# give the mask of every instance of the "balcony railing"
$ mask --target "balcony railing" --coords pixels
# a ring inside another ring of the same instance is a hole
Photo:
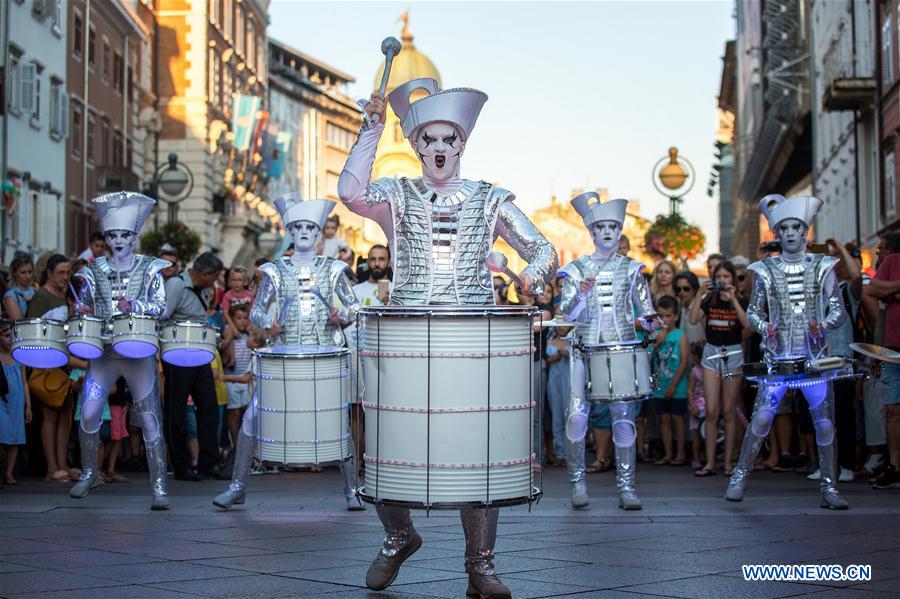
[[[128,168],[124,166],[100,166],[95,168],[96,176],[96,190],[99,192],[110,192],[127,190],[136,191],[140,189],[140,182],[138,177]]]
[[[822,84],[823,94],[822,101],[824,109],[828,111],[839,111],[863,109],[871,105],[875,98],[876,84],[874,76],[874,58],[872,43],[856,41],[855,48],[849,32],[844,32],[833,39],[823,58]]]

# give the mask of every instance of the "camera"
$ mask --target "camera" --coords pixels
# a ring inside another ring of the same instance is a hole
[[[726,286],[723,282],[716,281],[712,283],[711,290],[713,292],[721,292],[726,290]]]

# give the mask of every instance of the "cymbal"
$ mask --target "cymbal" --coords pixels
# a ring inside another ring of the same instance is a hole
[[[880,361],[884,361],[894,363],[900,363],[900,352],[895,351],[878,345],[866,343],[852,343],[848,346],[856,352]]]
[[[734,355],[738,355],[742,353],[742,350],[738,349],[723,353],[719,352],[711,356],[709,356],[705,359],[712,361],[713,360],[718,360],[725,359],[729,357]]]

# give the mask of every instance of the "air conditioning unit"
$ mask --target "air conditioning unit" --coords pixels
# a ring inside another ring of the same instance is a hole
[[[32,12],[34,16],[43,21],[49,14],[50,9],[51,11],[51,4],[52,0],[32,0]]]

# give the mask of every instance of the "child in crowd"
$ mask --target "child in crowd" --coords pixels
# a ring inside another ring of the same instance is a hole
[[[253,293],[247,288],[250,283],[246,268],[240,266],[236,266],[230,269],[227,281],[229,290],[224,293],[221,307],[227,324],[232,327],[236,327],[231,317],[230,311],[233,306],[242,305],[251,306],[253,299]]]
[[[229,417],[229,428],[232,440],[236,440],[238,431],[241,424],[244,412],[250,401],[248,380],[244,380],[245,373],[249,373],[250,360],[254,346],[250,339],[250,333],[249,304],[235,304],[229,310],[228,319],[234,324],[226,328],[223,337],[222,345],[226,356],[224,360],[229,366],[229,373],[225,377],[228,396],[227,409]]]
[[[217,432],[217,437],[219,440],[220,453],[224,456],[224,452],[231,446],[227,435],[222,431],[226,430],[226,422],[225,417],[228,401],[227,385],[224,379],[224,369],[222,359],[218,350],[216,350],[214,358],[210,365],[212,371],[218,408],[219,428]]]
[[[663,322],[663,328],[658,334],[653,343],[653,358],[654,370],[658,378],[658,386],[653,392],[656,411],[660,416],[661,433],[665,454],[656,464],[685,465],[685,427],[684,416],[687,412],[688,391],[686,374],[690,363],[687,337],[682,329],[678,328],[679,307],[677,299],[669,295],[664,295],[657,300],[657,311]],[[677,441],[675,458],[672,457],[673,443],[673,419]]]
[[[25,318],[29,303],[35,294],[34,279],[34,265],[30,255],[21,252],[16,254],[11,262],[9,270],[13,285],[3,296],[3,310],[12,321]]]
[[[116,470],[117,461],[122,448],[122,439],[128,438],[127,421],[128,407],[132,400],[130,391],[124,378],[120,376],[108,398],[110,418],[109,425],[110,430],[107,457],[107,466],[105,472],[106,482],[129,482],[128,478]]]
[[[691,346],[692,367],[689,374],[688,387],[690,410],[690,427],[692,438],[692,469],[697,470],[701,467],[701,452],[703,444],[699,434],[700,427],[704,421],[705,415],[705,403],[702,358],[705,341],[695,341]]]
[[[254,390],[253,381],[253,373],[256,368],[256,360],[252,350],[264,347],[268,337],[266,331],[257,327],[248,325],[248,329],[244,334],[245,342],[249,356],[243,369],[232,368],[232,373],[223,375],[228,389],[229,400],[228,404],[232,438],[232,442],[236,442],[238,429],[242,423],[243,415],[253,395]],[[268,473],[279,473],[278,467],[273,467],[267,469],[254,460],[254,464],[251,469],[250,475]],[[231,407],[239,403],[236,398],[240,398],[241,405],[237,407]]]
[[[26,441],[25,432],[25,425],[31,422],[32,416],[30,395],[28,386],[25,382],[25,369],[13,360],[10,353],[12,342],[12,321],[2,320],[0,324],[0,445],[4,446],[7,452],[4,476],[4,484],[15,485],[14,471],[19,445],[24,445]]]

